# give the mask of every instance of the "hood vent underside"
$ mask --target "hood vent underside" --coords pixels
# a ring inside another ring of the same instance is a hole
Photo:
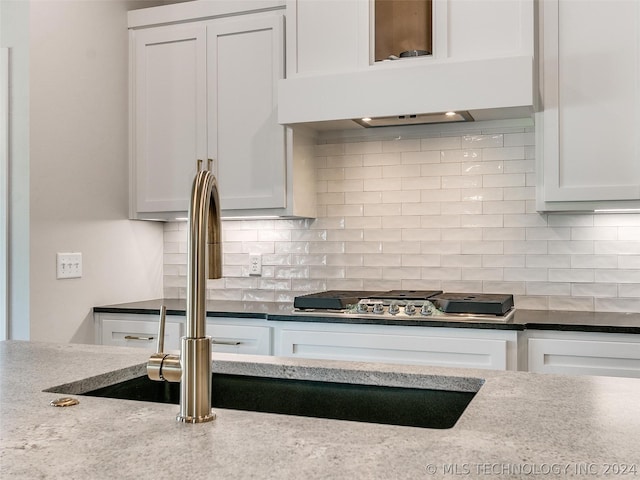
[[[447,112],[424,114],[413,114],[394,116],[358,119],[354,119],[355,122],[367,128],[376,127],[399,126],[427,124],[448,123],[474,121],[473,117],[465,110],[460,112]]]

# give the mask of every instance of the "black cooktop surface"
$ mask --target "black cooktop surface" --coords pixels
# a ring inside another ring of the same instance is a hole
[[[381,300],[386,304],[394,300],[401,302],[414,302],[430,300],[441,310],[446,313],[458,313],[504,315],[512,309],[514,305],[513,296],[508,294],[445,293],[437,290],[407,290],[373,291],[332,290],[328,291],[298,296],[294,300],[294,308],[302,310],[308,309],[329,310],[344,310],[349,305],[357,304],[361,299],[368,299]]]
[[[415,301],[428,299],[433,296],[443,292],[438,290],[402,290],[380,291],[360,291],[338,290],[327,291],[299,296],[294,298],[294,308],[301,309],[333,309],[338,310],[346,308],[348,305],[357,304],[361,299],[396,300]]]
[[[433,297],[431,300],[441,311],[448,313],[464,313],[481,314],[504,315],[512,309],[514,305],[513,295],[507,294],[483,294],[461,293],[442,293]]]

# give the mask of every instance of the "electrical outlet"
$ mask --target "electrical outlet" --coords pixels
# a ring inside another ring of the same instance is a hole
[[[82,253],[73,252],[75,253],[57,253],[56,257],[57,261],[57,279],[76,278],[82,277]]]
[[[251,254],[250,257],[249,275],[254,276],[262,276],[262,260],[260,254]]]

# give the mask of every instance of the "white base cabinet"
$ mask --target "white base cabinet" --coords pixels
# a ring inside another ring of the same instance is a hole
[[[280,356],[310,358],[428,365],[435,366],[505,370],[517,370],[517,331],[458,328],[441,328],[343,324],[296,323],[287,324],[283,323],[276,328],[275,353]]]
[[[369,362],[375,362],[500,370],[523,370],[538,373],[615,376],[640,378],[640,335],[628,334],[545,330],[510,330],[436,327],[423,327],[276,321],[227,317],[206,317],[206,334],[212,337],[212,350],[218,352]],[[97,344],[139,347],[154,351],[157,341],[158,317],[154,315],[95,313],[95,340]],[[177,351],[180,347],[180,338],[185,332],[185,317],[169,315],[167,319],[165,334],[165,351]]]
[[[101,313],[94,315],[95,327],[95,340],[96,344],[142,348],[154,351],[157,345],[159,317],[151,315],[130,315]],[[179,317],[167,316],[166,320],[164,345],[167,352],[179,350],[183,325]]]
[[[545,373],[612,376],[640,378],[640,339],[638,335],[605,333],[578,332],[534,331],[527,331],[528,367],[529,372]]]
[[[272,355],[272,329],[266,325],[266,320],[241,319],[229,318],[208,318],[206,320],[206,334],[212,338],[212,351],[217,352],[266,355]],[[154,315],[140,315],[96,313],[94,317],[96,337],[96,343],[106,345],[131,346],[148,349],[152,352],[156,348],[159,323],[159,317]],[[180,351],[180,339],[186,331],[185,317],[169,315],[166,317],[165,336],[165,352]]]

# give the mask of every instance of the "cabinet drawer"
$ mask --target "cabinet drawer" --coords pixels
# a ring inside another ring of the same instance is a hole
[[[507,370],[507,341],[500,339],[468,338],[441,336],[425,336],[335,332],[282,329],[280,337],[280,354],[285,356],[328,359],[386,362],[469,368],[477,368],[503,370]]]
[[[640,343],[617,341],[597,341],[565,339],[531,338],[528,341],[528,367],[530,372],[566,374],[597,375],[640,378]]]
[[[157,321],[120,320],[103,318],[101,324],[101,337],[103,345],[111,345],[137,347],[152,350],[156,348],[159,325]],[[179,350],[182,324],[167,321],[165,327],[165,351]]]
[[[271,355],[271,330],[269,327],[238,325],[221,324],[208,321],[206,327],[206,334],[212,338],[212,351],[217,352],[235,353],[265,355]]]

